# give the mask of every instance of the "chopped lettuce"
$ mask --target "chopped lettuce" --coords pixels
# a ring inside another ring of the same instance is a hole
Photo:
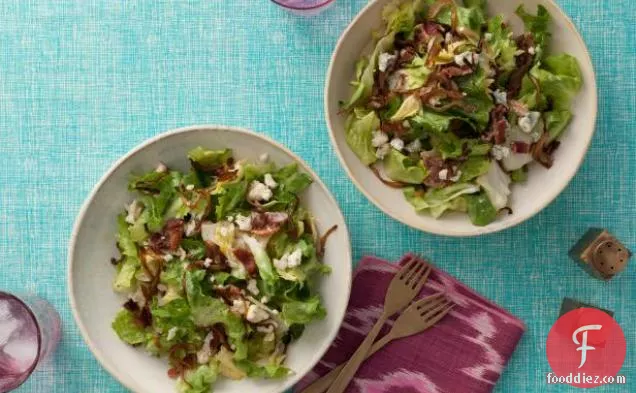
[[[444,7],[438,14],[435,19],[437,22],[448,25],[451,25],[452,21],[452,8],[456,8],[458,27],[470,29],[474,32],[478,32],[481,26],[485,22],[484,9],[480,1],[470,1],[466,8],[454,4]]]
[[[485,130],[489,124],[490,118],[490,113],[494,106],[493,100],[487,92],[484,89],[482,92],[470,94],[464,98],[463,102],[467,105],[465,108],[454,108],[449,111],[455,115],[470,122],[478,130]]]
[[[432,4],[436,0],[411,0],[407,1],[401,0],[393,0],[384,7],[382,15],[383,19],[387,26],[386,32],[391,33],[402,33],[408,36],[412,33],[419,15],[422,16],[428,5]]]
[[[514,40],[512,31],[505,25],[503,15],[497,15],[488,21],[487,28],[488,38],[486,39],[489,56],[494,59],[501,69],[503,71],[510,71],[514,69],[516,65],[515,58],[515,54],[517,50],[517,46]]]
[[[300,300],[284,302],[282,306],[282,318],[288,326],[292,324],[307,324],[317,319],[322,319],[326,316],[326,312],[322,305],[319,296],[315,296],[304,301]]]
[[[245,372],[248,377],[258,378],[273,379],[277,379],[282,378],[290,374],[291,372],[289,369],[282,365],[275,363],[270,363],[263,366],[256,363],[244,360],[238,362],[238,366]]]
[[[189,151],[188,157],[196,169],[206,172],[210,172],[225,165],[232,156],[232,151],[229,149],[213,150],[205,149],[199,146]]]
[[[297,194],[305,190],[312,182],[312,178],[307,174],[298,170],[297,163],[293,163],[281,168],[272,175],[278,184],[277,189],[285,192]]]
[[[422,192],[410,187],[404,189],[404,194],[406,198],[414,207],[417,212],[427,212],[436,218],[441,216],[446,210],[464,210],[465,206],[462,199],[459,198],[463,195],[470,194],[479,192],[479,187],[473,184],[467,183],[458,183],[442,188],[432,188],[425,192]]]
[[[544,113],[545,125],[547,131],[549,136],[547,140],[552,141],[558,138],[569,124],[572,118],[572,113],[567,109],[562,110],[555,110]]]
[[[195,369],[186,371],[184,377],[179,379],[177,386],[178,393],[210,393],[212,384],[216,381],[218,373],[218,367],[214,362],[209,364],[200,365]]]
[[[118,224],[117,245],[122,255],[122,260],[118,265],[118,273],[113,284],[115,291],[120,292],[126,292],[132,289],[134,282],[135,276],[141,265],[138,254],[137,247],[133,239],[128,225],[125,220],[125,216],[123,214],[118,217]]]
[[[365,165],[369,165],[377,160],[375,149],[372,144],[373,132],[380,128],[380,121],[377,115],[374,111],[365,112],[356,110],[350,114],[345,126],[346,140],[349,146]]]
[[[411,95],[406,98],[402,103],[402,104],[395,114],[389,119],[394,122],[401,121],[405,119],[413,116],[419,112],[422,106],[421,101],[416,95]]]
[[[391,149],[384,159],[384,169],[388,177],[394,180],[414,184],[421,184],[428,174],[427,170],[419,159],[416,161],[404,155],[395,149]]]
[[[466,203],[468,216],[473,224],[479,226],[484,226],[489,224],[495,220],[498,211],[494,207],[488,197],[482,193],[464,196]]]
[[[418,56],[413,59],[409,65],[391,75],[389,83],[392,89],[407,91],[411,91],[419,88],[425,85],[428,77],[431,73],[431,69],[426,64],[423,58]]]
[[[355,83],[356,89],[349,101],[344,106],[345,110],[351,108],[360,101],[369,97],[372,91],[374,80],[374,74],[380,54],[388,51],[392,48],[395,37],[395,33],[390,33],[383,37],[377,42],[376,46],[359,78]]]
[[[117,314],[112,324],[112,328],[121,340],[131,345],[138,345],[144,343],[146,339],[146,331],[135,319],[134,315],[129,311],[125,309],[121,309]]]
[[[145,207],[144,215],[148,228],[152,231],[157,231],[161,229],[164,223],[164,213],[171,203],[176,192],[175,187],[180,181],[180,175],[176,172],[158,172],[154,171],[140,176],[132,176],[129,182],[129,190],[142,193],[140,199]]]
[[[485,156],[471,156],[464,162],[458,167],[461,172],[460,182],[467,182],[488,172],[490,165],[493,165],[489,159]]]
[[[270,284],[276,281],[277,277],[275,273],[270,259],[264,246],[259,241],[254,238],[250,236],[244,236],[243,239],[248,246],[252,254],[253,254],[256,265],[257,265],[260,276],[265,282]]]
[[[545,50],[549,44],[551,38],[551,34],[549,31],[549,24],[551,20],[550,14],[544,6],[538,5],[537,10],[537,14],[533,15],[527,12],[523,4],[520,4],[515,13],[522,19],[527,30],[532,32],[535,43],[539,46],[541,50]]]
[[[574,97],[580,89],[582,84],[582,77],[579,65],[574,57],[566,54],[546,56],[542,63],[542,68],[536,71],[536,76],[541,86],[542,92],[545,96],[551,99],[553,107],[560,110],[568,110]]]
[[[478,177],[476,182],[483,188],[495,209],[499,210],[506,207],[510,193],[511,193],[509,186],[511,181],[509,176],[504,172],[498,164],[494,164],[489,167],[488,172]]]
[[[225,347],[221,347],[220,351],[216,354],[215,359],[218,363],[219,367],[219,373],[225,377],[234,380],[239,380],[245,378],[247,375],[247,373],[237,366],[237,359]],[[243,361],[244,359],[240,360]]]
[[[221,220],[226,217],[244,202],[248,187],[248,182],[243,179],[237,179],[233,181],[220,184],[214,192],[217,202],[215,209],[216,219]]]
[[[528,172],[526,167],[522,167],[513,171],[510,173],[511,181],[515,183],[522,183],[526,181],[528,176]]]

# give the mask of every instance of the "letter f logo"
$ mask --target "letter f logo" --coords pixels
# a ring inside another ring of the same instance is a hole
[[[581,362],[578,368],[580,369],[586,362],[586,355],[587,351],[596,349],[595,347],[589,346],[587,344],[588,330],[601,330],[602,325],[586,325],[580,327],[573,332],[572,338],[573,342],[578,345],[582,345],[575,350],[581,351]],[[582,339],[580,343],[578,340],[577,335],[582,332]]]

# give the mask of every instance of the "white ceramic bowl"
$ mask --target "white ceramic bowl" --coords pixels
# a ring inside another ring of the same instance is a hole
[[[582,163],[595,129],[597,109],[597,97],[595,76],[592,63],[585,44],[572,22],[560,8],[551,0],[488,0],[489,15],[503,14],[517,34],[523,31],[522,21],[514,15],[514,11],[522,2],[528,11],[535,12],[537,4],[543,4],[552,16],[552,34],[551,53],[567,52],[577,58],[583,74],[583,87],[572,104],[573,120],[561,139],[562,143],[555,155],[555,165],[548,171],[538,165],[531,165],[528,181],[521,185],[513,185],[511,200],[512,215],[501,215],[496,221],[485,227],[474,226],[465,214],[448,214],[437,220],[429,216],[416,214],[413,208],[405,199],[400,191],[383,185],[370,170],[362,164],[346,143],[344,130],[345,116],[339,114],[339,100],[349,100],[351,90],[349,83],[353,78],[355,63],[370,45],[372,32],[382,26],[381,14],[383,7],[392,0],[376,0],[370,2],[355,18],[340,37],[333,54],[326,78],[325,91],[325,113],[332,143],[343,166],[354,183],[365,196],[380,209],[395,219],[414,228],[432,233],[451,236],[472,236],[495,232],[514,226],[532,217],[544,208],[563,191]]]
[[[287,364],[296,374],[280,381],[251,380],[235,381],[221,380],[215,386],[215,393],[238,393],[249,392],[276,393],[283,392],[294,384],[318,362],[335,337],[343,319],[349,298],[351,281],[351,251],[348,231],[339,207],[327,188],[318,177],[302,160],[287,149],[268,138],[243,129],[215,126],[196,126],[176,130],[152,138],[134,149],[114,164],[95,187],[83,206],[76,221],[69,247],[68,260],[69,265],[68,278],[69,293],[72,311],[85,341],[99,362],[126,387],[138,393],[175,393],[175,383],[167,375],[168,366],[165,360],[155,358],[120,341],[111,328],[111,322],[125,300],[111,290],[115,272],[109,260],[118,254],[115,244],[116,216],[132,198],[126,189],[129,173],[153,170],[160,161],[173,168],[186,170],[189,166],[186,156],[188,150],[199,145],[210,148],[232,147],[235,157],[257,160],[260,154],[267,153],[272,161],[282,165],[294,162],[313,178],[314,182],[305,193],[301,201],[317,218],[319,230],[323,232],[336,223],[339,227],[328,240],[323,261],[333,269],[332,274],[321,280],[320,291],[328,314],[324,320],[309,325],[301,339],[289,347]]]

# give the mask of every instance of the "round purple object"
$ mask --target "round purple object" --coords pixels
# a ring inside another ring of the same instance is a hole
[[[314,15],[324,10],[328,5],[332,4],[336,0],[270,0],[274,3],[291,11],[292,12],[303,15]]]
[[[60,338],[60,317],[50,304],[43,300],[34,296],[23,296],[19,298],[13,295],[0,291],[0,393],[8,392],[20,386],[32,373],[40,362],[53,352]]]

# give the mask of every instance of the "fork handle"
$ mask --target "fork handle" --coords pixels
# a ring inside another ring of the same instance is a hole
[[[344,367],[346,363],[342,363],[304,389],[301,393],[322,393],[326,391]],[[389,333],[373,344],[365,359],[369,358],[378,351],[396,338],[390,333]]]
[[[388,318],[389,317],[384,312],[377,321],[365,339],[348,361],[327,392],[328,393],[341,393],[345,390],[363,362],[366,358],[368,353],[371,348],[381,329]]]

